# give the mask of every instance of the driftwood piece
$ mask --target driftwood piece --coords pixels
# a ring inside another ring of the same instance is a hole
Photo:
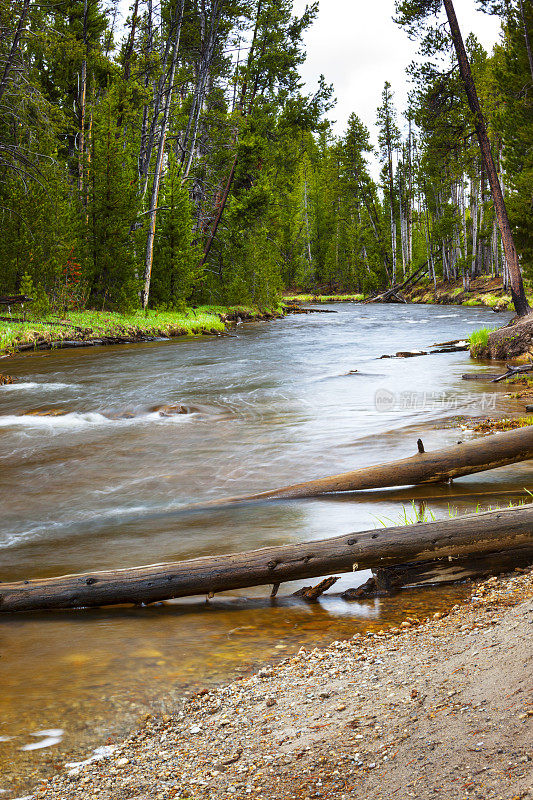
[[[506,373],[495,378],[490,382],[499,382],[503,380],[516,375],[533,371],[533,364],[527,364],[529,365],[516,366],[506,365],[507,369]]]
[[[320,596],[335,584],[341,577],[332,576],[322,580],[321,582],[314,586],[305,586],[293,593],[293,596],[301,598],[308,602],[316,602]]]
[[[452,479],[533,458],[533,425],[519,429],[498,433],[432,452],[417,453],[411,457],[387,463],[362,468],[357,470],[259,493],[216,500],[200,505],[208,507],[237,502],[274,499],[313,497],[329,493],[353,491],[407,485],[446,482]]]
[[[454,558],[499,550],[533,548],[533,504],[511,509],[492,511],[435,522],[357,532],[323,540],[264,548],[248,552],[203,557],[180,562],[157,564],[146,566],[0,584],[0,611],[6,612],[85,607],[130,603],[137,604],[202,594],[212,595],[218,592],[365,569],[386,567],[411,562]]]

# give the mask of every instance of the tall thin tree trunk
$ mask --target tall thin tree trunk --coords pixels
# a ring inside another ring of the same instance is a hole
[[[88,14],[87,0],[83,1],[83,47],[84,53],[81,66],[80,109],[80,135],[79,146],[78,169],[78,190],[82,204],[85,204],[84,180],[85,136],[86,103],[87,87],[87,51],[88,47],[87,40],[87,12]]]
[[[193,102],[189,116],[186,132],[182,146],[183,150],[181,162],[183,167],[182,184],[187,179],[192,165],[201,112],[204,101],[206,87],[214,54],[218,25],[220,18],[220,8],[218,2],[214,2],[212,8],[211,24],[202,51],[202,57],[199,64],[198,75]]]
[[[176,16],[176,26],[172,51],[165,103],[161,125],[157,156],[149,209],[149,218],[144,273],[144,286],[142,292],[142,307],[147,308],[150,287],[156,224],[157,208],[161,179],[164,152],[169,116],[174,80],[184,8],[184,0],[181,0],[179,11]]]
[[[392,283],[396,283],[396,226],[394,216],[394,193],[393,182],[392,159],[392,153],[390,145],[388,145],[388,168],[389,190],[390,218],[391,241],[392,261]]]
[[[312,256],[311,251],[310,230],[309,223],[308,206],[307,177],[304,180],[304,209],[306,232],[306,247],[309,264],[310,272],[312,272]]]
[[[408,191],[408,254],[407,258],[408,262],[408,270],[411,270],[413,255],[413,182],[412,159],[412,141],[411,118],[409,118],[409,132],[408,155],[409,178]]]
[[[148,189],[149,181],[149,169],[152,155],[158,141],[157,134],[158,125],[162,129],[159,120],[160,115],[165,113],[166,103],[166,96],[170,84],[167,80],[167,70],[175,72],[174,40],[169,36],[166,42],[161,65],[161,75],[157,82],[154,82],[154,90],[153,111],[149,129],[146,134],[143,160],[140,164],[139,174],[143,181],[140,196],[144,198]],[[181,18],[183,18],[183,6],[184,0],[181,2]],[[149,0],[150,18],[151,14],[152,2]],[[181,21],[177,39],[181,30]]]
[[[199,267],[203,267],[208,257],[216,235],[229,195],[234,178],[238,161],[238,149],[235,153],[220,203],[211,230],[204,248],[203,255],[200,262]],[[247,61],[247,66],[242,86],[239,106],[242,114],[246,116],[245,104],[250,68],[254,56],[262,7],[262,0],[258,0],[256,15],[256,22]],[[256,87],[252,93],[250,101],[248,105],[248,111],[251,111],[255,97]],[[254,86],[257,87],[257,81]]]
[[[492,239],[492,252],[493,274],[497,278],[499,274],[499,252],[498,231],[496,219],[494,218],[493,222]]]
[[[472,241],[471,264],[470,275],[474,278],[476,271],[477,245],[478,243],[478,187],[477,174],[472,179],[471,186],[471,208],[472,230]],[[475,163],[476,173],[477,173],[477,160]]]
[[[528,315],[530,309],[525,292],[518,257],[503,195],[492,153],[485,123],[471,71],[470,66],[452,0],[443,0],[458,61],[461,76],[470,108],[474,116],[474,123],[483,161],[491,189],[495,212],[497,217],[509,271],[512,299],[518,317]]]
[[[520,14],[524,31],[524,35],[526,47],[531,74],[533,81],[533,56],[530,39],[524,12],[523,4],[522,0],[519,0]]]
[[[6,59],[3,71],[0,80],[0,101],[6,90],[10,75],[14,67],[20,42],[25,28],[30,6],[30,0],[24,0],[21,14],[18,21],[13,40],[9,53]]]
[[[148,130],[148,104],[144,102],[141,126],[140,144],[138,160],[138,172],[139,180],[142,180],[144,176],[144,167],[146,159]],[[147,18],[146,51],[149,56],[151,54],[153,45],[153,34],[152,19],[153,13],[152,4],[152,0],[148,0],[147,5]],[[150,71],[148,67],[148,58],[146,58],[145,66],[144,87],[147,91],[150,81]]]

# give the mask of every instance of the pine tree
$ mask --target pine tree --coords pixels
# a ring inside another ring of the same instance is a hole
[[[389,203],[390,229],[390,243],[392,259],[392,282],[396,282],[397,240],[396,207],[393,172],[393,155],[401,143],[400,132],[396,123],[396,114],[393,103],[393,97],[391,91],[391,85],[387,80],[382,93],[382,103],[377,112],[377,117],[379,133],[378,140],[383,168],[382,175]]]
[[[492,153],[485,120],[481,108],[469,61],[455,12],[452,0],[442,0],[448,21],[451,40],[455,51],[464,90],[467,98],[479,144],[481,156],[491,189],[496,217],[497,217],[509,271],[511,292],[516,312],[520,316],[526,315],[530,309],[525,293],[516,249],[503,194]],[[433,0],[400,0],[396,5],[399,23],[406,26],[413,35],[433,17],[440,7],[440,2],[436,4]],[[431,29],[423,38],[423,46],[426,53],[435,53],[442,45],[442,37],[437,29]]]

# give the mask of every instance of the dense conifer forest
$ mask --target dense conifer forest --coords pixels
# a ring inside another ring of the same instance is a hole
[[[370,293],[397,281],[427,263],[430,279],[469,279],[487,273],[512,284],[513,272],[495,209],[490,175],[479,142],[480,116],[472,108],[441,3],[413,0],[391,3],[391,13],[414,41],[409,108],[397,109],[392,76],[376,99],[377,141],[373,140],[357,114],[357,96],[344,134],[336,137],[324,115],[334,104],[334,90],[325,78],[306,90],[298,73],[305,58],[303,37],[319,11],[313,3],[301,17],[294,17],[291,0],[133,0],[125,22],[116,0],[3,0],[0,7],[0,294],[31,293],[36,313],[65,308],[131,311],[143,307],[177,311],[193,303],[272,305],[284,289]],[[520,0],[482,1],[479,12],[499,15],[503,33],[492,54],[484,51],[474,34],[462,33],[522,271],[533,278],[533,6]],[[382,167],[379,176],[369,163],[376,155]]]

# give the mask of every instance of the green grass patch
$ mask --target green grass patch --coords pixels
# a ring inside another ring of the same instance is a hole
[[[167,336],[194,335],[223,332],[227,326],[221,317],[232,317],[238,315],[248,318],[261,317],[263,312],[258,309],[242,306],[229,307],[215,306],[202,306],[181,312],[149,310],[148,312],[138,311],[132,314],[122,314],[111,312],[101,312],[90,310],[69,313],[64,316],[52,316],[37,320],[28,320],[24,322],[0,321],[0,350],[16,350],[20,345],[44,342],[59,342],[63,340],[88,340],[106,337]]]
[[[523,386],[527,388],[533,388],[533,375],[525,373],[513,376],[505,380],[505,383],[511,385],[515,384],[516,385]]]
[[[511,298],[507,296],[498,296],[491,294],[485,294],[483,295],[476,295],[462,301],[462,305],[472,307],[476,306],[493,308],[499,306],[507,310],[513,310],[513,306]]]
[[[485,306],[493,308],[501,304],[506,301],[501,297],[495,296],[497,295],[487,294],[482,297],[482,301]]]
[[[396,519],[387,517],[382,518],[376,517],[377,522],[384,527],[404,526],[433,522],[437,521],[437,517],[430,507],[428,507],[424,501],[415,502],[413,499],[410,506],[402,506],[402,510]],[[515,501],[511,500],[505,501],[501,505],[500,501],[496,500],[496,504],[491,504],[487,506],[483,506],[479,503],[473,508],[466,511],[465,514],[480,513],[487,511],[519,507],[531,504],[533,495],[528,489],[524,488],[523,490],[526,496]],[[454,519],[460,516],[458,508],[448,503],[447,513],[448,519]]]
[[[282,298],[286,302],[308,303],[333,302],[361,302],[365,298],[364,294],[350,294],[328,295],[298,294],[286,295]]]
[[[488,343],[489,334],[498,328],[482,328],[472,333],[469,338],[470,352],[472,357],[477,357],[478,354],[487,347]]]

